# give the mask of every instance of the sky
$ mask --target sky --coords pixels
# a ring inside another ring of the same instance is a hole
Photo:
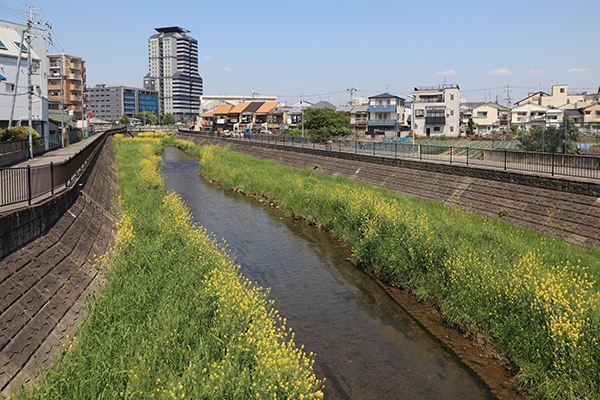
[[[302,99],[312,102],[323,100],[339,105],[348,102],[351,88],[355,98],[388,92],[406,99],[415,87],[459,84],[462,97],[470,101],[498,101],[506,106],[509,94],[512,103],[525,98],[529,92],[550,91],[552,84],[567,84],[569,91],[597,92],[600,85],[600,52],[597,29],[600,18],[600,0],[582,0],[572,3],[554,0],[507,0],[503,1],[469,0],[380,0],[362,1],[314,0],[292,1],[243,0],[197,1],[181,0],[166,2],[129,0],[77,1],[55,0],[30,0],[35,12],[34,21],[51,23],[52,44],[48,49],[48,53],[62,53],[82,57],[86,62],[88,87],[100,84],[141,87],[143,78],[148,72],[148,39],[158,27],[179,26],[190,31],[189,35],[199,41],[199,71],[204,81],[204,94],[249,95],[253,93],[276,96],[289,104]],[[26,24],[28,5],[22,0],[1,0],[0,20]]]

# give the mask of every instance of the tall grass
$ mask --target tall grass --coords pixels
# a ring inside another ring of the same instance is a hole
[[[312,373],[313,358],[295,345],[293,335],[266,298],[266,291],[241,277],[227,251],[205,232],[193,227],[188,212],[176,195],[166,193],[159,174],[161,146],[159,139],[128,139],[117,138],[115,142],[123,213],[119,226],[118,254],[101,295],[93,305],[71,351],[65,351],[54,367],[44,373],[38,387],[22,393],[21,398],[89,399],[106,398],[240,399],[281,398],[322,398],[322,383]]]
[[[422,300],[438,307],[447,322],[470,335],[488,340],[516,367],[518,385],[539,399],[600,398],[600,348],[597,342],[600,332],[599,284],[595,278],[600,275],[600,251],[596,248],[582,248],[529,229],[516,228],[498,219],[490,219],[446,207],[439,203],[422,201],[340,177],[334,178],[316,173],[311,169],[301,171],[212,146],[198,147],[186,142],[169,139],[170,143],[199,156],[199,172],[229,189],[238,188],[248,194],[265,197],[282,208],[289,215],[323,227],[351,244],[357,262],[391,284],[409,288]]]

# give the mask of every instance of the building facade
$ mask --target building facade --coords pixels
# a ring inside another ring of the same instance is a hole
[[[158,90],[159,102],[159,110],[158,115],[160,119],[167,113],[173,114],[176,120],[195,117],[200,114],[200,97],[203,93],[203,81],[198,72],[198,44],[196,40],[187,35],[188,30],[178,27],[155,28],[158,33],[150,37],[148,46],[149,56],[149,72],[144,78],[144,89]]]
[[[66,113],[72,116],[74,121],[81,121],[85,115],[86,95],[86,75],[85,62],[82,58],[65,54],[50,54],[48,58],[48,98],[62,104]],[[53,111],[60,113],[60,109]]]
[[[460,135],[460,101],[459,99],[460,89],[458,85],[445,84],[438,87],[415,87],[412,94],[413,100],[413,109],[411,123],[411,128],[416,135],[429,137],[440,136],[456,137]]]
[[[29,116],[28,83],[28,74],[31,70],[32,98],[31,106],[32,126],[40,135],[48,135],[48,100],[46,95],[48,91],[47,80],[45,76],[47,69],[47,64],[45,34],[43,30],[32,27],[29,34],[25,33],[27,26],[0,20],[0,94],[0,129],[10,126],[28,125]],[[28,63],[29,55],[31,55],[31,69]],[[30,44],[26,36],[30,37]]]
[[[145,111],[149,111],[158,116],[159,107],[158,92],[154,90],[127,87],[123,86],[108,86],[100,84],[88,89],[88,106],[94,118],[105,121],[117,121],[124,115],[131,118],[140,112]]]
[[[369,102],[368,111],[369,115],[367,125],[367,130],[370,132],[385,132],[392,131],[396,132],[400,131],[400,127],[405,123],[404,108],[405,99],[388,93],[383,93],[378,95],[369,97]]]

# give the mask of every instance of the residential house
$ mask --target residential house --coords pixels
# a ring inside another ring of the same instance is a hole
[[[369,115],[369,105],[348,105],[344,106],[339,106],[336,111],[344,113],[348,117],[351,128],[353,132],[356,136],[365,136],[367,130]]]
[[[411,128],[416,135],[429,137],[446,135],[444,136],[455,137],[460,136],[460,100],[459,102],[460,89],[458,85],[446,84],[437,87],[415,87],[412,94],[413,102],[412,124]]]
[[[278,106],[273,108],[268,112],[267,117],[267,125],[266,127],[269,132],[278,133],[286,129],[285,122],[287,118],[287,113],[290,107],[282,106]]]
[[[264,102],[257,110],[254,115],[254,127],[264,131],[268,131],[268,115],[270,111],[276,107],[279,103],[276,101],[272,102]]]
[[[195,126],[195,130],[197,131],[206,132],[210,132],[213,130],[214,116],[214,111],[208,111],[204,113],[197,117]]]
[[[28,56],[31,56],[31,82],[33,90],[33,97],[31,113],[32,117],[32,127],[41,135],[47,135],[49,131],[47,88],[47,80],[45,76],[47,65],[45,33],[42,29],[31,27],[31,43],[21,43],[26,26],[1,20],[0,34],[0,129],[10,126],[28,125],[29,117],[29,111],[27,91],[28,79]]]
[[[559,85],[552,85],[551,94],[541,91],[531,93],[525,98],[516,103],[517,106],[523,105],[529,103],[533,103],[538,105],[563,109],[575,109],[583,107],[598,100],[599,94],[589,94],[584,91],[579,91],[569,92],[567,84],[561,84]]]
[[[383,93],[378,95],[369,97],[368,111],[369,115],[367,123],[367,131],[372,133],[379,132],[397,133],[405,122],[404,117],[404,107],[405,99],[398,96],[387,93]]]
[[[596,101],[582,108],[581,107],[581,111],[583,116],[583,128],[596,128],[596,132],[600,126],[600,102]]]
[[[214,121],[213,130],[220,132],[226,130],[226,125],[228,122],[228,118],[229,112],[233,107],[233,105],[226,104],[224,105],[218,105],[215,110],[213,115]]]
[[[226,125],[226,129],[232,131],[239,130],[240,114],[252,103],[240,102],[231,108],[228,115],[228,121]]]
[[[520,125],[527,129],[528,129],[532,126],[540,125],[551,126],[557,126],[563,122],[563,111],[554,107],[547,107],[532,103],[526,103],[512,108],[511,116],[511,124]]]
[[[258,101],[253,101],[246,106],[240,115],[239,122],[239,129],[242,130],[249,127],[254,128],[255,114],[261,107],[266,102]]]
[[[504,130],[508,130],[510,109],[495,102],[487,102],[474,107],[471,112],[473,121],[477,124],[476,133],[483,135],[488,135],[495,131],[499,131],[504,126]]]

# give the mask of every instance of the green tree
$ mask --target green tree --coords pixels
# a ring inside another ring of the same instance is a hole
[[[558,127],[552,126],[548,127],[538,126],[533,127],[525,134],[522,146],[524,150],[533,151],[558,152],[565,152],[565,148],[568,153],[576,153],[577,149],[576,144],[579,137],[579,129],[575,126],[574,121],[570,118],[566,117],[564,121]]]
[[[130,124],[130,120],[128,116],[125,114],[123,114],[119,120],[119,124],[124,125],[128,125]]]
[[[305,130],[308,130],[308,134],[315,140],[320,141],[326,140],[330,137],[335,136],[347,136],[352,134],[352,130],[349,123],[349,118],[344,114],[328,108],[322,109],[308,109],[304,115],[304,126]]]
[[[473,120],[471,117],[469,117],[467,125],[468,126],[467,130],[467,134],[469,135],[473,135],[478,125]]]
[[[136,118],[140,119],[141,121],[147,125],[158,125],[158,118],[156,115],[149,111],[143,111],[136,114]]]
[[[163,116],[163,118],[162,123],[165,125],[170,125],[174,123],[175,121],[174,116],[172,113],[168,113]]]
[[[10,129],[6,128],[0,130],[0,141],[7,141],[28,139],[29,135],[29,126],[15,126]],[[40,142],[40,136],[38,132],[34,129],[32,129],[32,140],[34,145],[38,145]]]

